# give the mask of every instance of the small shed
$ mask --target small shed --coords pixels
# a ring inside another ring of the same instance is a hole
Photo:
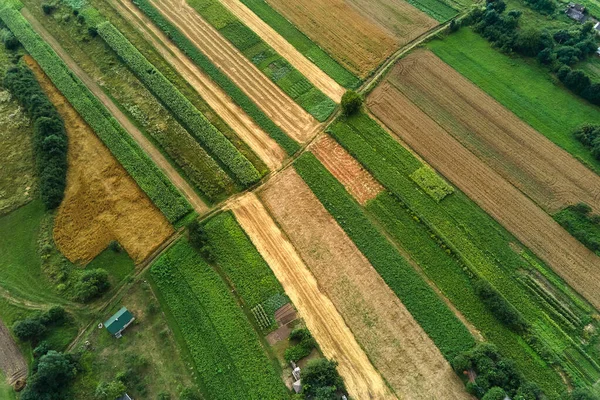
[[[302,389],[302,387],[301,380],[298,380],[293,383],[293,389],[295,392],[296,393],[301,393]]]
[[[584,23],[587,19],[588,18],[585,12],[585,6],[581,5],[582,4],[569,3],[569,4],[565,12],[567,16],[576,21],[582,23]]]
[[[125,394],[123,395],[117,399],[115,400],[134,400],[127,394]]]
[[[119,339],[122,335],[122,332],[135,320],[134,316],[128,311],[126,307],[122,307],[122,308],[104,323],[105,326],[109,333]]]

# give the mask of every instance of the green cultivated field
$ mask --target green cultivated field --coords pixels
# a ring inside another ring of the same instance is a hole
[[[234,175],[237,181],[245,187],[257,182],[260,178],[259,173],[249,161],[189,102],[166,77],[151,64],[119,31],[114,25],[107,21],[98,26],[98,33],[134,73],[171,111],[174,115],[202,145]]]
[[[134,0],[134,3],[168,36],[179,49],[183,52],[203,71],[228,94],[233,101],[239,106],[270,136],[290,155],[294,154],[299,149],[299,145],[287,135],[264,114],[262,110],[219,69],[201,52],[197,48],[193,43],[167,20],[152,6],[148,0]]]
[[[404,239],[413,232],[400,231],[403,212],[407,212],[410,219],[421,223],[422,237],[427,235],[449,255],[453,255],[460,262],[445,270],[423,264],[422,268],[484,336],[496,343],[508,357],[514,358],[523,373],[531,380],[540,384],[551,398],[556,398],[563,389],[560,377],[539,357],[533,355],[534,348],[548,362],[559,360],[562,368],[577,382],[590,386],[600,375],[600,367],[591,359],[597,356],[597,350],[593,345],[581,346],[578,338],[583,338],[583,327],[589,320],[591,310],[545,266],[526,251],[514,249],[516,240],[463,194],[457,191],[438,202],[419,189],[409,175],[421,167],[421,163],[372,120],[362,114],[347,121],[340,120],[331,127],[331,134],[365,166],[391,193],[391,198],[380,197],[368,205],[376,218],[401,247],[406,246],[416,260],[438,262],[419,255],[420,248],[414,241],[411,249]],[[532,326],[531,333],[527,338],[532,347],[506,329],[502,330],[490,324],[490,315],[480,314],[482,307],[472,304],[473,291],[468,283],[471,276],[485,279],[510,302],[514,305]],[[449,279],[439,275],[442,270],[454,274],[462,272],[464,276]],[[549,293],[553,293],[560,299],[556,302]]]
[[[289,395],[279,376],[275,366],[269,359],[248,319],[238,306],[235,299],[224,281],[191,247],[186,241],[180,240],[156,261],[151,269],[151,276],[157,287],[163,306],[177,324],[176,332],[181,342],[185,344],[194,362],[201,388],[205,398],[238,399],[241,392],[245,397],[251,399],[287,399]]]
[[[74,76],[63,62],[35,32],[19,12],[11,8],[5,8],[0,11],[0,17],[31,55],[39,64],[52,81],[101,139],[128,172],[154,203],[165,215],[169,221],[175,223],[191,211],[191,207],[182,196],[148,157],[137,145],[91,92]]]
[[[427,14],[439,22],[443,23],[449,20],[458,14],[457,10],[445,2],[441,0],[405,0],[410,4]]]
[[[271,7],[263,0],[240,0],[266,23],[281,35],[300,52],[339,84],[345,88],[354,89],[361,83],[360,79],[344,68],[328,54],[303,33]]]
[[[436,55],[489,94],[506,107],[553,142],[590,166],[596,171],[600,171],[600,162],[594,159],[586,148],[573,137],[572,133],[579,126],[585,123],[600,124],[600,108],[592,105],[571,93],[550,77],[545,69],[536,64],[534,60],[528,62],[521,58],[507,56],[492,48],[487,41],[467,28],[461,30],[443,39],[430,42],[428,46]]]
[[[344,188],[311,153],[307,153],[296,161],[295,168],[321,202],[345,231],[427,333],[447,359],[451,360],[461,352],[473,347],[475,342],[471,334],[433,290],[370,221],[360,206]]]
[[[217,0],[187,0],[189,4],[193,8],[214,27],[279,87],[309,113],[322,123],[331,115],[336,106],[335,102],[321,92],[297,70],[269,46],[255,33],[241,22],[232,14]]]

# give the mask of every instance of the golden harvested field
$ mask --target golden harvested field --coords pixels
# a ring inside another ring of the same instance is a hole
[[[79,263],[86,263],[90,261],[107,247],[111,241],[118,241],[135,262],[141,262],[174,232],[173,228],[165,218],[122,167],[91,129],[82,119],[31,58],[25,59],[34,72],[43,89],[54,104],[64,121],[69,141],[67,187],[64,199],[55,218],[54,239],[59,249],[69,260]]]
[[[363,168],[361,164],[357,161],[340,145],[335,140],[329,136],[322,136],[310,149],[320,161],[346,188],[351,195],[362,205],[375,198],[379,193],[383,191],[383,187]]]
[[[600,307],[600,258],[584,246],[561,227],[543,210],[508,181],[466,148],[386,80],[368,97],[368,104],[377,117],[395,134],[501,224],[519,240],[553,268],[563,279],[596,307]],[[440,81],[434,85],[441,86]]]
[[[305,143],[315,135],[320,128],[320,123],[297,104],[272,81],[256,67],[212,26],[205,20],[184,0],[151,0],[152,4],[202,52],[263,110],[265,114],[287,134],[300,143]]]
[[[236,218],[262,256],[271,268],[287,294],[298,310],[326,357],[339,362],[338,371],[344,380],[350,395],[357,399],[391,399],[396,398],[390,392],[380,375],[373,366],[332,302],[321,290],[316,280],[292,245],[268,213],[256,195],[250,192],[231,206]]]
[[[428,30],[436,26],[437,22],[416,8],[401,0],[266,0],[270,5],[290,21],[352,73],[362,78],[366,77],[398,48],[416,38]]]
[[[400,61],[387,78],[390,85],[400,91],[478,157],[549,212],[553,213],[570,204],[585,202],[600,212],[600,177],[585,167],[568,153],[536,131],[429,51],[417,51]]]
[[[320,289],[329,297],[376,368],[400,398],[415,399],[470,399],[462,383],[435,345],[392,291],[303,181],[293,169],[288,169],[269,184],[260,197],[276,221],[283,229],[316,279]]]

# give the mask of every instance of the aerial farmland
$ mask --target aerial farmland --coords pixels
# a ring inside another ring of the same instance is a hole
[[[474,400],[600,400],[600,1],[591,0],[401,0],[0,0],[0,338],[0,400]]]

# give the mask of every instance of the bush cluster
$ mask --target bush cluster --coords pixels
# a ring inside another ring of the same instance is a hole
[[[108,273],[104,269],[100,269],[88,270],[83,273],[74,287],[75,298],[81,302],[88,302],[100,296],[110,288]]]
[[[215,260],[214,254],[212,250],[210,240],[206,231],[205,226],[196,220],[195,220],[188,224],[188,234],[190,244],[209,262],[214,262]]]
[[[360,94],[354,91],[348,91],[342,96],[341,103],[342,110],[344,115],[349,116],[356,114],[361,111],[364,99]]]
[[[588,148],[590,149],[592,154],[596,159],[600,160],[600,125],[596,125],[586,124],[577,129],[574,133],[575,138],[577,139]]]
[[[514,400],[540,400],[545,398],[541,390],[535,383],[529,382],[518,372],[513,361],[502,357],[494,345],[485,343],[478,345],[473,349],[459,355],[452,361],[452,365],[457,374],[461,376],[474,375],[474,380],[468,379],[466,384],[468,392],[480,399],[490,400],[499,398],[500,393],[504,393]]]
[[[32,71],[24,65],[19,65],[8,69],[4,79],[4,85],[21,103],[31,118],[34,126],[34,146],[36,158],[36,164],[40,185],[42,199],[47,209],[53,209],[59,206],[63,198],[66,186],[67,166],[67,156],[68,140],[63,121],[56,109],[41,88]]]
[[[536,57],[541,64],[549,66],[563,84],[572,91],[594,104],[600,104],[600,83],[594,83],[584,71],[570,69],[572,66],[594,54],[597,50],[596,35],[593,24],[589,22],[577,27],[552,31],[545,28],[537,28],[519,29],[519,22],[522,13],[517,10],[506,11],[506,3],[502,0],[487,0],[486,9],[475,9],[469,17],[464,19],[464,23],[474,23],[474,30],[483,36],[502,51],[508,53],[515,52],[528,57]],[[554,11],[555,3],[551,0],[531,0],[529,3],[539,10],[545,10],[550,13]]]
[[[592,214],[592,210],[590,206],[583,203],[569,206],[559,212],[554,216],[555,220],[573,236],[588,248],[595,252],[600,252],[600,216]]]
[[[337,363],[333,361],[322,358],[321,359],[311,360],[301,372],[301,376],[303,387],[302,393],[307,399],[330,400],[334,400],[338,399],[337,392],[345,392],[345,387],[342,379],[336,370]]]
[[[77,363],[71,355],[58,352],[53,350],[49,350],[44,352],[35,360],[33,368],[28,380],[27,385],[21,394],[20,400],[61,400],[66,398],[65,395],[68,387],[74,379],[77,373]]]
[[[292,361],[296,362],[310,354],[317,344],[313,337],[308,329],[304,328],[295,328],[290,334],[289,339],[291,342],[295,342],[295,344],[286,349],[284,356],[286,361]]]
[[[15,335],[19,340],[36,344],[45,334],[50,327],[60,325],[64,323],[68,315],[62,306],[54,306],[45,312],[16,322],[13,326],[13,331]]]
[[[485,280],[479,279],[473,283],[475,292],[480,298],[485,305],[499,321],[518,333],[524,333],[529,329],[529,325],[527,322],[514,306],[513,306]]]

